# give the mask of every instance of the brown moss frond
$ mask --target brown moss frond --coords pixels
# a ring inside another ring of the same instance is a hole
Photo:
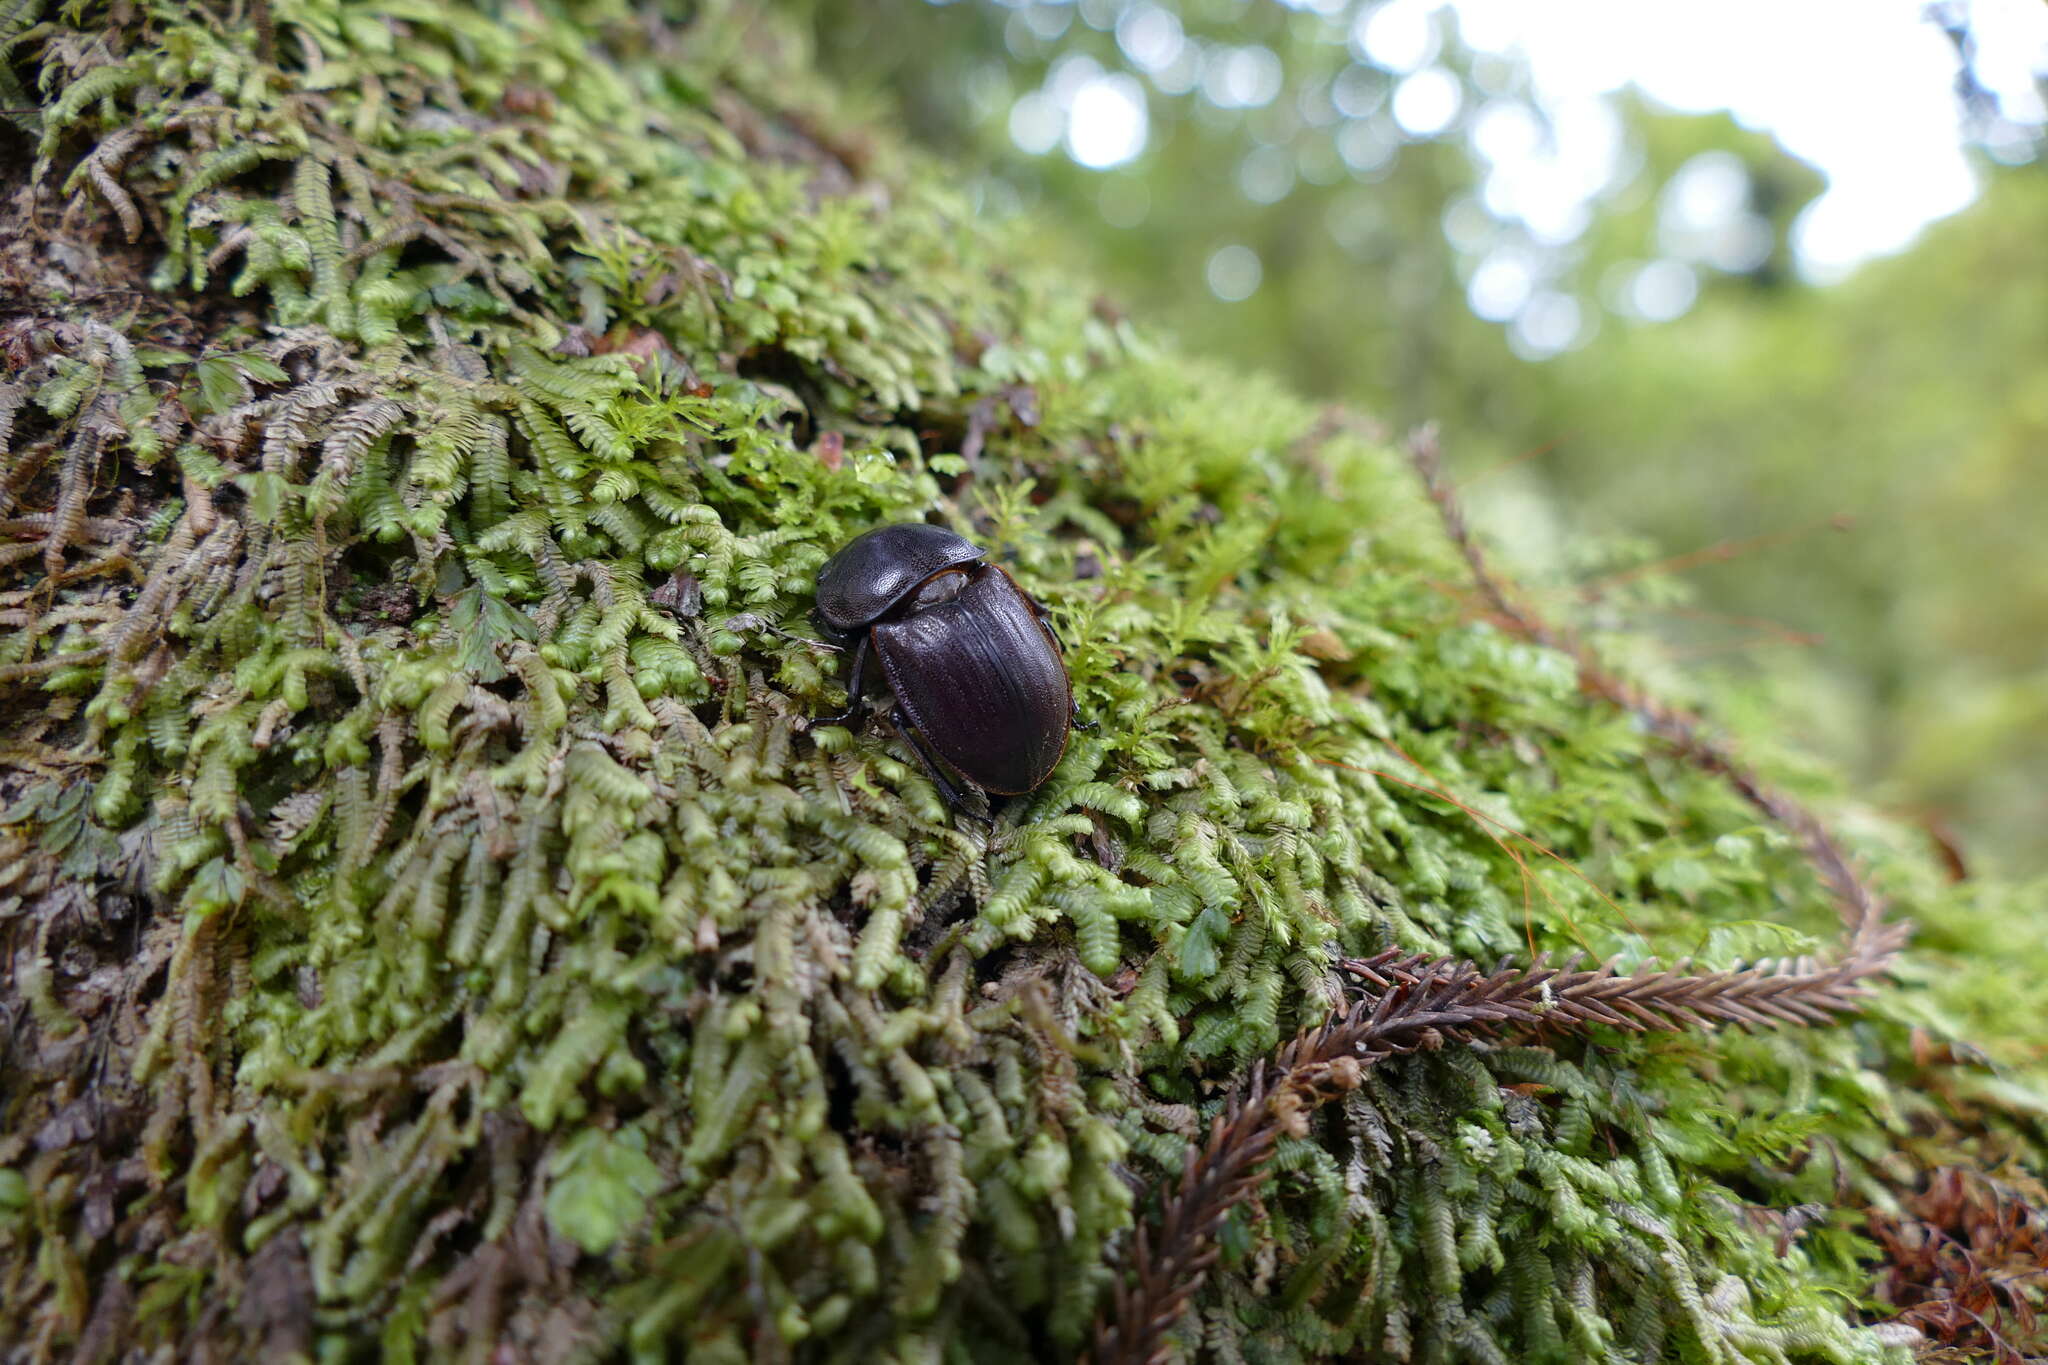
[[[1873,1210],[1868,1228],[1885,1252],[1886,1270],[1878,1291],[1880,1299],[1902,1310],[1899,1316],[1944,1348],[2003,1365],[2022,1365],[2048,1349],[2048,1326],[2041,1311],[2048,1300],[2048,1212],[2041,1205],[2038,1185],[2029,1194],[1981,1173],[1950,1165],[1930,1173],[1926,1189],[1906,1195],[1899,1211]]]
[[[127,241],[134,242],[140,238],[143,224],[141,214],[134,199],[122,185],[120,178],[123,167],[149,136],[144,129],[131,127],[117,131],[105,137],[81,163],[73,177],[73,183],[82,178],[89,181],[102,199],[116,215]]]

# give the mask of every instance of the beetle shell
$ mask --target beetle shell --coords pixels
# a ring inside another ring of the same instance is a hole
[[[904,617],[873,627],[872,641],[899,706],[931,748],[949,766],[991,794],[1019,794],[1037,787],[1048,777],[1066,748],[1073,705],[1071,686],[1056,643],[1026,595],[1000,566],[970,569],[958,593],[926,605],[921,599]]]
[[[827,561],[817,573],[816,615],[819,625],[839,642],[880,620],[935,573],[980,563],[984,551],[950,530],[921,523],[906,523],[882,527],[857,536]]]

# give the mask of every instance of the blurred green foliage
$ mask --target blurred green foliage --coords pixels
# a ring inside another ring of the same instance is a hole
[[[2034,167],[1994,177],[1978,206],[1933,230],[1912,253],[1872,264],[1835,288],[1713,292],[1689,315],[1667,326],[1632,328],[1540,367],[1501,365],[1492,422],[1459,422],[1473,466],[1544,436],[1564,442],[1542,471],[1578,531],[1625,524],[1680,552],[1747,537],[1791,533],[1687,573],[1702,606],[1819,637],[1806,649],[1743,625],[1685,629],[1693,647],[1764,642],[1747,661],[1780,708],[1795,708],[1808,734],[1880,784],[1873,796],[1926,815],[1970,852],[2032,869],[2048,863],[2048,556],[2048,481],[2042,470],[2048,443],[2048,283],[2037,257],[2048,230],[2048,183]],[[1822,529],[1839,516],[1854,519],[1842,533]]]
[[[1981,202],[1898,256],[1826,288],[1800,282],[1788,246],[1793,220],[1825,185],[1819,174],[1725,116],[1678,117],[1627,91],[1611,99],[1621,130],[1611,180],[1588,195],[1582,223],[1547,233],[1488,209],[1480,118],[1506,109],[1549,137],[1548,110],[1515,60],[1464,50],[1446,13],[1436,15],[1434,67],[1457,75],[1462,112],[1439,136],[1404,133],[1388,105],[1401,75],[1377,68],[1358,44],[1357,0],[1041,3],[795,0],[811,14],[821,58],[929,142],[988,168],[976,191],[987,214],[1033,209],[1065,230],[1053,253],[1082,261],[1114,288],[1113,306],[1168,325],[1195,347],[1379,412],[1394,429],[1437,419],[1462,476],[1512,466],[1472,490],[1490,533],[1548,572],[1561,597],[1601,596],[1629,626],[1665,634],[1699,667],[1749,680],[1761,705],[1796,716],[1811,742],[1979,865],[2026,873],[2048,867],[2048,543],[2048,486],[2038,472],[2048,394],[2039,377],[2048,283],[2035,261],[2048,213],[2040,166],[1980,163],[1989,183]],[[1142,154],[1107,171],[1019,148],[1018,110],[1035,97],[1137,72],[1148,129]],[[1565,303],[1563,341],[1531,343],[1528,308],[1507,327],[1477,318],[1476,270],[1512,261],[1518,287]],[[1733,167],[1741,193],[1718,241],[1674,224],[1673,203],[1685,175]],[[1279,84],[1240,108],[1215,84],[1234,53],[1257,50],[1277,58]],[[1167,12],[1197,71],[1147,70],[1130,23]],[[1259,287],[1242,301],[1219,300],[1208,275],[1218,250],[1237,245],[1256,253]],[[1677,321],[1643,317],[1645,265],[1678,295],[1650,308]],[[1649,570],[1669,554],[1676,582]]]

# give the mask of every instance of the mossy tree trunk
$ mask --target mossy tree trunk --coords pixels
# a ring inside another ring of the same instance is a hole
[[[1017,1360],[1211,1353],[1218,1359],[1879,1359],[1908,1333],[1862,1329],[1843,1311],[1887,1271],[1860,1236],[1931,1168],[2039,1170],[2038,1070],[1987,1077],[1941,1037],[1971,1023],[1994,1049],[2017,1032],[1981,1002],[2020,974],[1982,927],[2020,901],[1948,889],[1898,833],[1854,811],[1853,853],[1949,957],[1838,1021],[1891,932],[1852,914],[1851,972],[1794,960],[1840,939],[1841,880],[1750,776],[1505,598],[1406,461],[1359,425],[1151,343],[971,214],[939,173],[841,120],[772,13],[711,3],[669,16],[597,0],[469,8],[406,0],[207,5],[0,0],[1,140],[0,711],[0,1342],[10,1358]],[[816,566],[854,532],[911,518],[944,522],[990,546],[1055,613],[1091,733],[1077,734],[1048,785],[978,821],[952,816],[894,735],[807,725],[839,700],[839,660],[807,623]],[[1481,978],[1451,964],[1581,950],[1622,970],[1693,954],[1699,1006],[1609,973]],[[1220,1116],[1223,1148],[1199,1206],[1160,1197]],[[1274,1048],[1344,1011],[1334,1055]],[[1714,1036],[1710,1021],[1823,1024]]]

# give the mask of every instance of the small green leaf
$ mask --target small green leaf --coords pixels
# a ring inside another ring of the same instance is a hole
[[[242,872],[232,862],[220,857],[215,857],[202,866],[193,877],[188,908],[202,918],[239,904],[245,895],[246,885]]]
[[[289,383],[289,376],[278,364],[267,357],[253,352],[242,352],[229,358],[245,374],[251,378],[264,383]]]
[[[506,675],[497,655],[495,645],[516,640],[534,641],[539,636],[535,624],[522,610],[478,586],[473,586],[455,595],[449,616],[449,624],[457,636],[460,666],[476,675],[483,682],[495,682]]]
[[[550,1163],[552,1180],[545,1201],[545,1213],[552,1228],[594,1255],[603,1253],[648,1215],[648,1202],[663,1186],[660,1170],[646,1153],[645,1134],[637,1129],[627,1129],[614,1135],[593,1129],[580,1134],[557,1153]]]
[[[280,518],[290,486],[282,476],[265,471],[236,476],[234,481],[247,495],[251,514],[260,524],[275,525]]]
[[[195,365],[194,376],[200,388],[200,409],[207,413],[225,411],[243,400],[249,394],[239,369],[229,357],[215,356],[201,360]]]
[[[1180,946],[1177,970],[1182,979],[1201,980],[1212,976],[1220,967],[1220,947],[1229,935],[1229,920],[1219,907],[1212,906],[1205,909],[1189,926]]]
[[[1700,860],[1688,857],[1679,857],[1663,863],[1651,870],[1651,881],[1661,890],[1675,895],[1688,896],[1703,890],[1713,882],[1713,872],[1709,865]]]

